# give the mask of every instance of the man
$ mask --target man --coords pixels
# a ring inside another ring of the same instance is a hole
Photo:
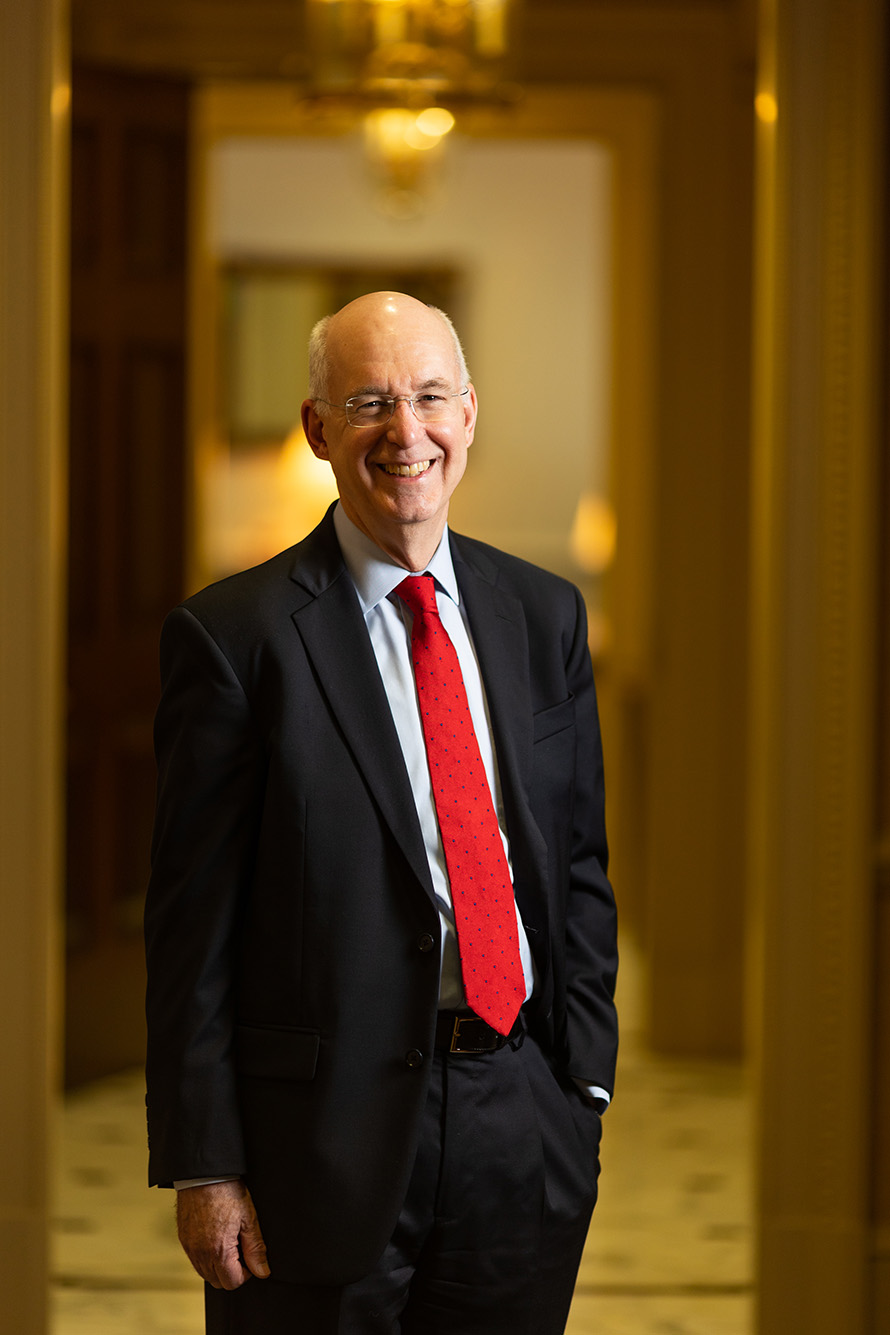
[[[582,598],[568,583],[446,529],[449,501],[465,470],[478,405],[448,317],[400,293],[375,293],[352,302],[314,331],[303,425],[313,451],[332,466],[341,500],[307,539],[270,561],[203,591],[170,614],[162,642],[163,694],[156,725],[160,795],[147,911],[150,1181],[177,1187],[180,1240],[206,1284],[207,1331],[446,1335],[554,1335],[563,1329],[596,1190],[600,1115],[611,1094],[616,1050],[614,905],[606,873],[601,752]]]

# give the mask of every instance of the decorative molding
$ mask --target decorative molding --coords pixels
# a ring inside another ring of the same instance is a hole
[[[298,0],[130,0],[72,0],[73,51],[76,61],[147,71],[183,73],[199,79],[277,79],[292,82],[308,74],[303,11]],[[742,42],[753,45],[755,0],[609,0],[521,0],[518,18],[520,77],[524,84],[602,78],[602,71],[594,68],[600,50],[611,60],[632,48],[647,47],[653,60],[660,61],[665,42],[684,43],[731,21]]]
[[[869,1206],[870,1000],[874,758],[873,700],[879,366],[877,200],[880,181],[877,97],[880,20],[878,0],[776,0],[766,8],[761,87],[777,98],[778,122],[761,130],[758,335],[765,343],[758,360],[754,490],[755,542],[751,785],[753,934],[759,973],[758,1070],[762,1107],[759,1176],[761,1202],[759,1332],[770,1335],[800,1327],[810,1335],[865,1328]],[[827,1116],[814,1116],[814,1095],[826,1082],[843,1092]]]

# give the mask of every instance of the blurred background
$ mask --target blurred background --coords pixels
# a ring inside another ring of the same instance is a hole
[[[0,1064],[0,1265],[9,1331],[32,1335],[49,1329],[49,1287],[177,1289],[166,1196],[143,1221],[119,1216],[132,1256],[101,1257],[80,1189],[107,1187],[105,1221],[144,1185],[113,1168],[120,1154],[141,1173],[142,950],[140,932],[154,789],[151,733],[160,620],[188,591],[294,543],[321,517],[334,492],[299,432],[308,328],[361,291],[396,287],[445,307],[461,331],[481,407],[477,435],[451,524],[574,579],[588,603],[605,742],[613,870],[625,944],[626,1086],[612,1111],[620,1214],[598,1216],[580,1288],[592,1329],[873,1335],[890,1328],[890,1078],[884,1056],[890,1031],[887,565],[887,29],[881,0],[182,0],[0,0],[0,867]],[[647,1296],[650,1324],[593,1324],[611,1295]],[[670,1315],[681,1297],[738,1299],[732,1321],[703,1306]],[[680,1220],[725,1187],[731,1196],[686,1236]],[[659,1264],[636,1271],[635,1249],[657,1224]],[[139,1328],[183,1332],[152,1314]]]

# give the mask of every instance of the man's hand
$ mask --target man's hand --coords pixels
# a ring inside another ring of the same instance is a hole
[[[241,1181],[233,1180],[180,1189],[177,1194],[177,1218],[179,1239],[192,1264],[200,1276],[215,1288],[235,1290],[253,1276],[265,1278],[270,1274],[264,1242],[250,1193]]]

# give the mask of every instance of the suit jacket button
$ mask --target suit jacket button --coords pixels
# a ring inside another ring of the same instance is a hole
[[[420,951],[424,953],[430,952],[433,948],[435,944],[434,938],[429,933],[423,933],[418,939],[417,944]]]
[[[407,1052],[405,1060],[408,1067],[412,1069],[419,1068],[423,1063],[424,1058],[422,1052],[416,1049],[412,1049]]]

